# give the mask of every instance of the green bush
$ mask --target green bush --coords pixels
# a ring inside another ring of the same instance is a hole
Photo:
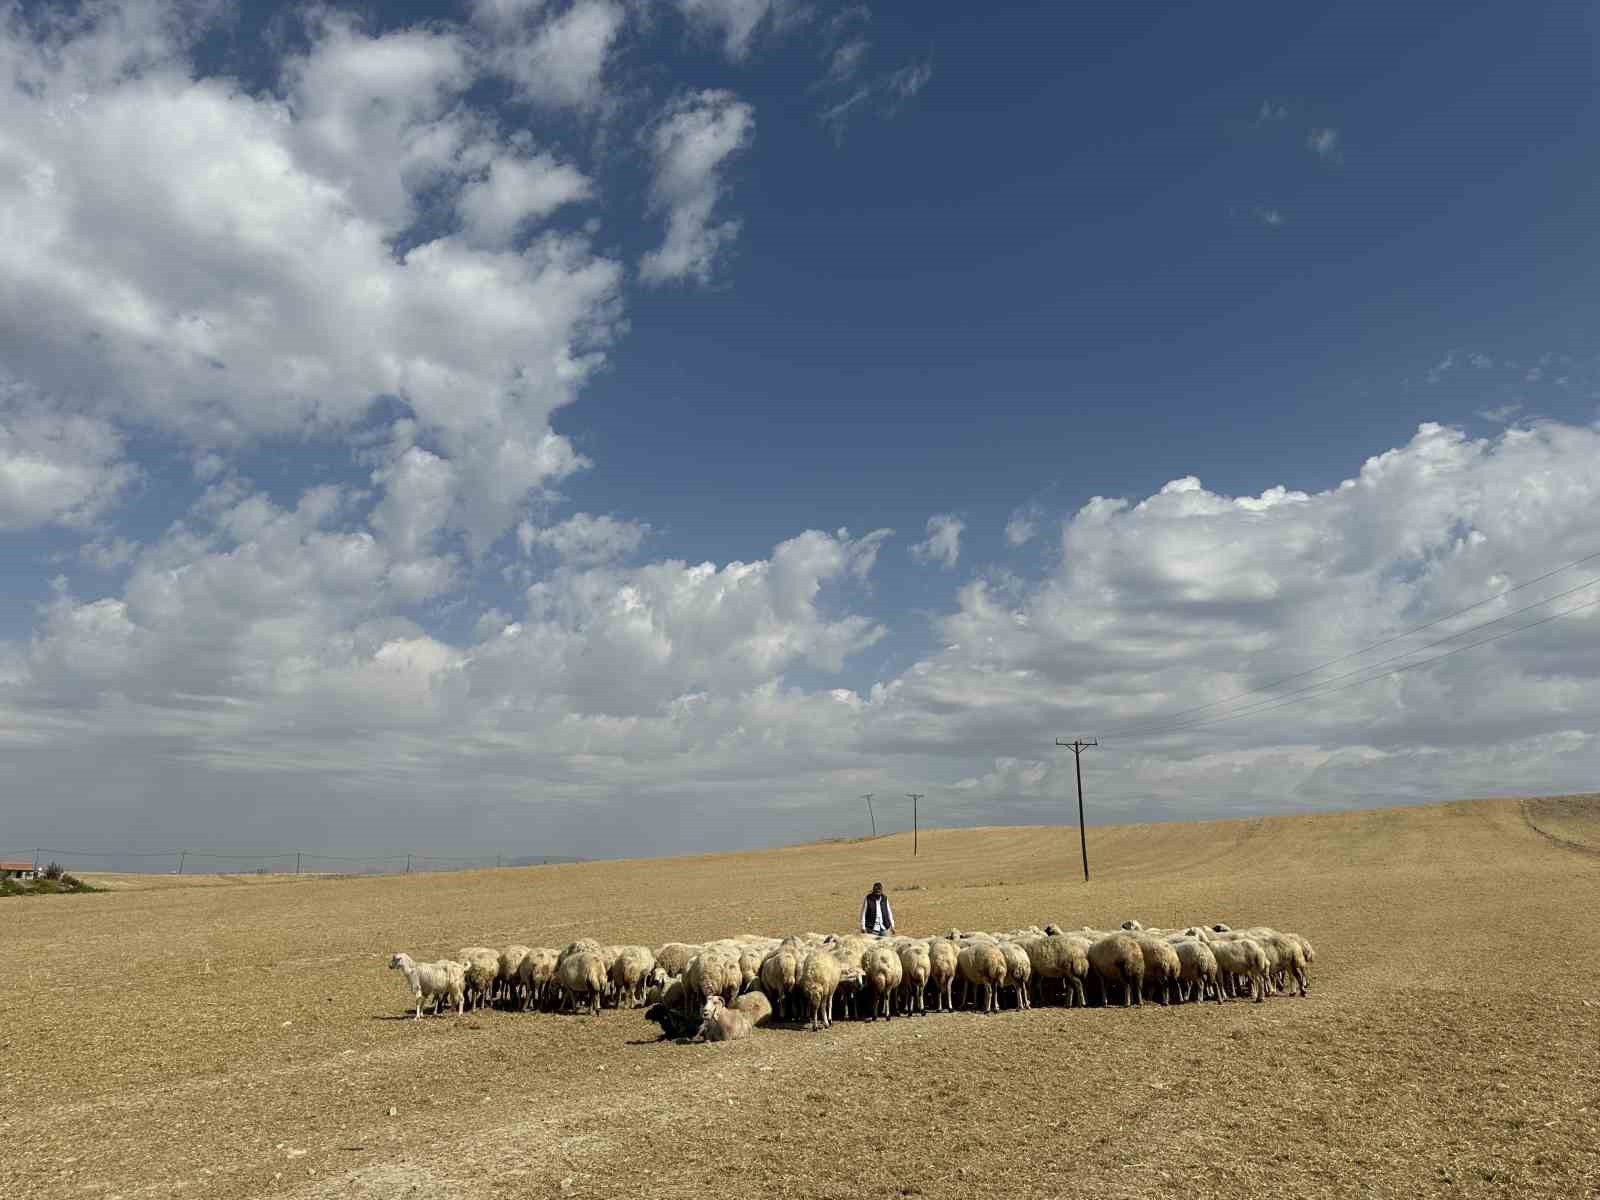
[[[49,881],[56,881],[60,880],[65,872],[63,866],[57,862],[53,861],[48,864],[43,873],[43,879]]]

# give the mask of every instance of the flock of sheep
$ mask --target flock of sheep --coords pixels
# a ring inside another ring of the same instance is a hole
[[[1270,994],[1295,990],[1304,997],[1315,952],[1306,938],[1262,926],[1236,931],[1221,923],[1165,931],[1126,920],[1120,929],[1064,931],[1054,924],[999,933],[950,931],[931,937],[801,934],[778,939],[747,935],[697,945],[670,942],[654,950],[640,945],[606,946],[587,938],[559,950],[516,945],[505,948],[465,947],[454,958],[419,964],[404,952],[393,955],[389,966],[405,974],[418,1019],[426,1006],[436,1013],[495,1004],[521,1011],[648,1007],[645,1016],[662,1027],[662,1036],[724,1042],[774,1021],[805,1021],[812,1030],[829,1027],[834,1017],[888,1018],[975,1006],[986,1013],[999,1011],[1008,992],[1014,1009],[1026,1010],[1038,1003],[1139,1005],[1144,998],[1165,1004],[1246,998],[1261,1002]]]

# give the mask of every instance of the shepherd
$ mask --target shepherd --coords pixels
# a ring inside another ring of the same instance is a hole
[[[860,926],[863,933],[881,937],[894,932],[894,918],[888,897],[884,894],[882,882],[874,882],[871,891],[866,895],[861,912]]]

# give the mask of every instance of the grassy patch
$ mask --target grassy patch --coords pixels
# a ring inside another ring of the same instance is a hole
[[[7,878],[0,881],[0,897],[100,892],[108,889],[93,886],[71,875],[66,875],[59,879],[40,879],[33,882]]]

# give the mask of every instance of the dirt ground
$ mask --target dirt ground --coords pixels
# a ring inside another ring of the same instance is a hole
[[[1108,827],[1089,831],[1093,883],[1080,881],[1076,828],[927,831],[915,860],[905,836],[740,854],[435,875],[284,881],[139,879],[103,894],[0,900],[0,1195],[198,1197],[826,1197],[1600,1196],[1600,796],[1540,801],[1487,801],[1245,821]],[[1218,1005],[964,1014],[838,1024],[829,1032],[777,1029],[721,1047],[660,1044],[640,1012],[608,1011],[597,1017],[492,1012],[411,1022],[391,951],[435,958],[465,944],[693,941],[742,932],[848,929],[871,880],[886,881],[903,931],[1118,922],[1272,924],[1307,935],[1319,951],[1310,997]]]

